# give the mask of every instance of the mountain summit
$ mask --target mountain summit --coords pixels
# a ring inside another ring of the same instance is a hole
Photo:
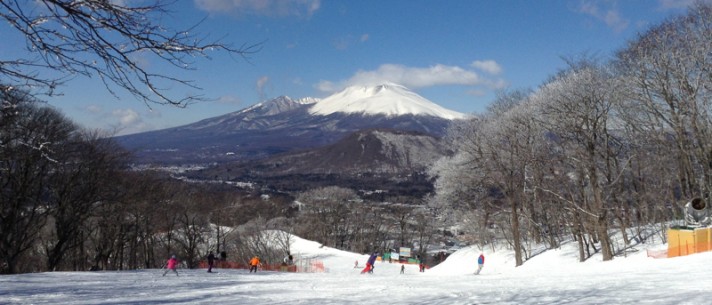
[[[335,113],[357,113],[365,115],[385,115],[389,117],[407,115],[426,115],[451,120],[465,118],[464,114],[446,109],[436,104],[413,92],[401,85],[391,83],[387,83],[376,86],[355,86],[349,87],[322,100],[317,102],[310,108],[309,113],[317,115],[329,115]]]

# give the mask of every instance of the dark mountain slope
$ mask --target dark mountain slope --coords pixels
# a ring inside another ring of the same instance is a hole
[[[250,181],[266,187],[293,192],[301,191],[321,186],[337,185],[383,195],[410,195],[421,196],[432,191],[432,183],[425,173],[426,169],[438,159],[450,153],[440,145],[440,139],[428,134],[395,130],[372,129],[352,133],[336,143],[323,147],[300,152],[283,154],[248,162],[236,162],[224,164],[191,174],[191,178],[198,179],[233,181]]]

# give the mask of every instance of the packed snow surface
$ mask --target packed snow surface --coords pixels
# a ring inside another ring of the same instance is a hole
[[[374,274],[360,274],[360,268],[353,268],[356,260],[362,268],[368,256],[336,250],[313,242],[296,238],[291,250],[298,259],[317,259],[323,261],[327,269],[325,273],[288,273],[261,271],[255,274],[244,270],[219,269],[217,273],[207,273],[205,269],[178,269],[180,277],[170,273],[163,278],[161,270],[78,272],[54,272],[0,276],[0,303],[5,304],[380,304],[649,304],[710,304],[710,290],[712,279],[709,272],[712,259],[712,252],[674,258],[655,259],[647,257],[644,249],[603,263],[598,255],[581,264],[577,260],[575,244],[567,244],[559,249],[546,251],[533,257],[522,266],[515,268],[511,251],[470,248],[462,249],[454,253],[443,263],[420,274],[416,265],[406,265],[405,274],[400,274],[400,264],[377,261]],[[477,258],[481,252],[487,257],[481,275],[474,275]]]
[[[403,86],[391,83],[375,86],[357,86],[349,87],[342,91],[317,102],[310,108],[310,113],[320,115],[328,115],[334,113],[359,113],[369,115],[385,115],[389,116],[412,115],[426,115],[438,117],[450,120],[465,118],[464,114],[447,109],[440,106],[409,90]]]
[[[710,289],[712,281],[709,271],[712,252],[674,258],[655,259],[647,257],[645,249],[603,263],[598,255],[581,264],[577,261],[575,244],[568,244],[556,250],[549,250],[533,257],[522,266],[515,268],[512,252],[505,250],[478,249],[474,247],[465,248],[454,253],[443,263],[420,274],[416,265],[405,265],[405,274],[400,274],[400,264],[377,261],[374,274],[360,274],[368,256],[325,247],[315,242],[296,238],[291,250],[298,260],[321,260],[327,268],[325,273],[289,273],[262,271],[255,274],[242,270],[217,269],[218,273],[207,273],[205,269],[179,269],[180,277],[170,273],[163,278],[161,270],[78,272],[51,272],[0,276],[0,303],[5,304],[585,304],[710,304]],[[477,258],[481,252],[486,256],[484,269],[480,275],[474,275]],[[360,268],[353,268],[357,260]]]

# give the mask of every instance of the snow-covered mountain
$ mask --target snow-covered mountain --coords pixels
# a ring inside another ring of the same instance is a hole
[[[437,117],[450,120],[458,119],[462,119],[466,116],[461,113],[446,109],[432,102],[402,86],[397,84],[388,83],[372,87],[360,86],[349,87],[320,101],[316,102],[310,109],[310,114],[323,115],[327,115],[335,113],[355,113],[369,115],[401,116],[406,115],[421,115]]]
[[[182,126],[114,138],[122,145],[135,153],[141,163],[186,164],[221,162],[261,158],[281,153],[314,148],[332,144],[352,133],[360,130],[379,128],[425,133],[437,137],[441,137],[454,119],[465,118],[464,114],[445,109],[399,85],[387,84],[373,87],[351,87],[321,100],[314,98],[293,99],[283,96],[251,106],[245,109]]]

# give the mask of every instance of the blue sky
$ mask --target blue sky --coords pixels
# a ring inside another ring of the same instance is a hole
[[[185,109],[154,105],[150,107],[121,91],[118,100],[107,92],[98,80],[77,77],[61,89],[63,96],[46,98],[48,102],[85,127],[112,130],[124,134],[183,125],[245,108],[260,101],[284,95],[294,98],[326,96],[347,86],[391,82],[402,84],[439,105],[464,113],[483,112],[496,91],[505,88],[535,88],[565,65],[561,56],[594,54],[606,59],[642,31],[668,17],[684,13],[689,0],[637,0],[617,1],[561,0],[557,1],[461,0],[357,0],[179,0],[171,8],[174,13],[161,19],[166,25],[180,29],[187,28],[205,19],[196,29],[199,33],[235,46],[261,43],[261,49],[245,59],[215,52],[210,60],[196,58],[195,71],[173,71],[158,61],[147,59],[145,65],[151,69],[193,80],[203,91],[176,86],[177,93],[200,93],[216,100],[192,105]],[[0,54],[11,53],[7,45],[0,48]],[[7,35],[8,28],[3,25],[0,35]],[[141,0],[123,0],[128,3]]]

